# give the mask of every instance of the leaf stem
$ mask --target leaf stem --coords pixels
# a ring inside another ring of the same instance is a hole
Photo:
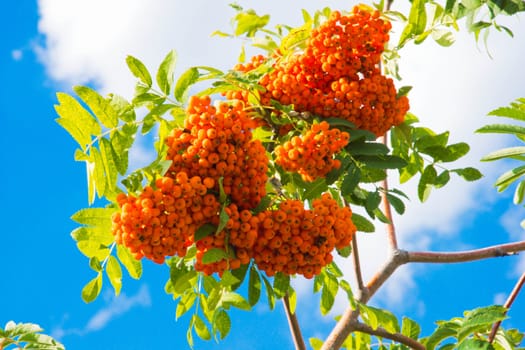
[[[524,272],[519,279],[515,285],[512,291],[506,301],[504,305],[508,312],[514,301],[521,289],[525,283],[525,272]],[[489,336],[488,341],[492,344],[500,326],[502,321],[497,321],[493,326],[491,330],[491,332]]]
[[[283,304],[284,308],[288,321],[290,330],[295,346],[296,350],[306,350],[306,346],[302,335],[296,314],[292,313],[289,300],[288,293],[286,293],[282,299]]]

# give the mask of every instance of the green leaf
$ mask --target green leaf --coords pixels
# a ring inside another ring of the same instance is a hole
[[[127,271],[130,276],[134,279],[139,279],[142,274],[142,263],[134,258],[131,254],[128,248],[121,245],[117,245],[117,255],[119,260],[123,264]]]
[[[320,350],[323,344],[323,341],[317,338],[309,338],[309,343],[313,350]]]
[[[100,153],[102,161],[104,172],[106,178],[104,196],[109,199],[112,198],[113,194],[117,192],[117,187],[118,171],[115,164],[113,156],[114,152],[111,145],[110,141],[108,139],[102,138],[99,145],[100,147]]]
[[[418,340],[419,336],[421,332],[421,328],[418,323],[411,319],[403,316],[402,320],[401,333],[406,336],[412,339],[417,340]]]
[[[207,264],[218,262],[224,259],[228,260],[231,256],[224,250],[220,248],[211,248],[205,252],[202,258],[202,263]]]
[[[72,215],[71,219],[80,224],[91,226],[98,226],[107,228],[109,231],[111,228],[111,215],[117,210],[113,208],[86,208],[78,211]]]
[[[141,82],[145,84],[148,88],[152,86],[152,80],[151,76],[146,67],[141,61],[134,57],[130,55],[126,57],[126,62],[130,70],[134,76],[138,78]]]
[[[190,86],[197,82],[200,76],[198,69],[195,67],[191,67],[182,74],[177,81],[175,88],[174,93],[175,98],[180,102],[184,102],[185,96]]]
[[[286,294],[290,286],[290,276],[280,272],[279,272],[275,274],[273,286],[273,290],[278,297],[281,298]]]
[[[406,43],[406,41],[413,37],[423,33],[425,31],[427,18],[425,6],[426,2],[425,0],[413,0],[408,19],[408,22],[404,29],[402,33],[399,41],[398,46],[401,47]]]
[[[90,108],[93,113],[104,126],[108,128],[115,128],[118,124],[118,117],[117,113],[113,108],[110,102],[94,90],[88,87],[84,86],[75,86],[73,89],[77,94],[86,104]]]
[[[109,250],[107,246],[101,244],[101,243],[88,240],[84,240],[77,242],[77,247],[86,257],[90,258],[95,257],[100,260],[104,260],[109,254]]]
[[[386,310],[376,308],[371,306],[361,304],[359,305],[361,312],[362,316],[365,322],[370,326],[375,329],[381,327],[391,333],[395,333],[399,332],[399,325],[397,319],[394,314]]]
[[[425,340],[424,344],[427,350],[433,350],[439,344],[444,340],[450,337],[455,337],[457,334],[457,328],[449,327],[447,322],[446,324],[441,325]]]
[[[432,186],[435,182],[437,176],[437,172],[432,164],[428,164],[422,175],[418,184],[418,197],[421,202],[425,202],[429,197]]]
[[[338,291],[339,285],[337,279],[333,276],[325,273],[323,280],[323,286],[321,291],[321,295],[320,310],[322,315],[326,315],[330,311],[333,306]]]
[[[193,290],[188,290],[187,292],[183,294],[178,303],[176,309],[176,314],[175,312],[176,319],[180,318],[183,315],[189,311],[193,306],[196,300],[197,296],[198,295],[193,292]]]
[[[234,31],[235,36],[239,36],[244,34],[248,37],[253,37],[258,30],[264,28],[270,20],[270,15],[258,16],[254,10],[249,10],[245,12],[241,12],[236,15],[234,19],[237,25]]]
[[[516,125],[504,124],[489,124],[491,125],[486,125],[476,130],[476,133],[493,133],[512,134],[518,136],[525,136],[525,127],[520,126]]]
[[[102,266],[99,259],[96,257],[94,256],[90,258],[89,263],[90,268],[94,270],[95,272],[99,272],[102,271]]]
[[[221,340],[225,338],[228,333],[230,332],[231,326],[231,322],[230,318],[227,313],[223,310],[219,310],[215,315],[213,322],[213,328],[219,332]]]
[[[226,211],[226,203],[224,203],[219,214],[219,224],[216,231],[217,233],[222,231],[226,226],[229,220],[229,216]]]
[[[358,231],[370,233],[375,232],[375,227],[372,222],[369,221],[369,220],[362,216],[354,212],[353,214],[352,212],[352,221],[356,227]]]
[[[102,274],[103,273],[99,272],[96,277],[86,284],[82,290],[81,295],[84,302],[89,303],[95,300],[98,296],[101,290],[102,284]]]
[[[167,97],[170,93],[174,78],[173,76],[175,68],[177,58],[175,50],[171,50],[166,56],[160,65],[156,77],[158,86]]]
[[[516,168],[515,168],[506,172],[503,174],[496,180],[495,185],[499,189],[497,190],[501,191],[507,188],[511,183],[515,181],[522,176],[525,175],[525,166],[521,166]]]
[[[498,305],[494,305],[492,306],[484,307],[473,310],[466,313],[465,319],[461,327],[458,331],[458,341],[462,341],[464,339],[469,335],[473,333],[486,331],[490,329],[494,323],[501,321],[507,318],[506,313],[507,309],[505,307]]]
[[[197,336],[202,339],[205,340],[209,340],[211,339],[211,335],[206,325],[202,319],[198,314],[194,314],[193,317],[193,323]]]
[[[523,202],[525,195],[525,180],[524,180],[520,182],[516,188],[513,199],[513,203],[517,205],[518,205]]]
[[[57,97],[59,104],[55,106],[55,111],[61,117],[56,119],[56,122],[64,128],[73,138],[79,145],[83,151],[86,151],[87,145],[91,144],[91,135],[99,135],[101,132],[101,128],[94,117],[73,97],[64,93],[57,93]]]
[[[412,90],[412,86],[403,86],[399,88],[397,94],[396,93],[396,98],[400,98],[400,97],[408,95],[408,93]]]
[[[217,227],[214,225],[210,223],[205,223],[197,229],[194,235],[194,241],[196,242],[204,238],[217,231]]]
[[[468,168],[458,169],[454,169],[450,170],[450,171],[455,173],[462,177],[467,181],[475,181],[483,177],[483,176],[480,171],[476,169],[471,167],[466,167]]]
[[[262,276],[263,282],[265,286],[267,297],[268,304],[271,310],[273,310],[275,306],[275,294],[273,290],[273,288],[271,284],[268,280],[263,274]]]
[[[491,161],[500,159],[505,158],[511,158],[511,157],[525,154],[525,146],[520,146],[516,147],[511,147],[498,150],[490,153],[482,158],[481,157],[481,161]]]
[[[96,148],[91,148],[91,152],[93,160],[93,175],[91,179],[90,179],[93,183],[93,188],[95,188],[97,194],[100,199],[103,195],[106,188],[106,178],[104,170],[104,165],[100,151]]]
[[[386,194],[386,195],[390,204],[392,205],[398,214],[402,215],[405,211],[405,205],[401,199],[389,193]]]
[[[311,182],[306,182],[304,187],[304,191],[301,196],[303,200],[315,199],[316,198],[320,197],[320,195],[328,189],[328,187],[324,178],[319,178]]]
[[[312,23],[309,21],[299,27],[294,28],[284,37],[281,40],[280,51],[284,54],[297,47],[304,43],[310,36],[311,32]]]
[[[117,296],[119,296],[122,285],[122,270],[120,265],[116,258],[111,254],[108,258],[106,268],[106,273],[109,280],[114,289]]]
[[[517,105],[512,107],[501,107],[494,110],[488,113],[489,116],[494,116],[505,117],[513,119],[520,121],[525,121],[525,107],[524,109],[525,104],[522,103],[521,105]]]
[[[250,269],[249,279],[248,286],[248,300],[250,305],[253,306],[259,301],[261,292],[262,285],[260,276],[256,268],[252,265]]]
[[[447,30],[437,29],[432,31],[432,38],[440,45],[444,47],[446,47],[450,46],[455,42],[455,38],[452,32],[451,32]]]
[[[389,155],[381,155],[369,156],[363,155],[365,156],[359,156],[355,158],[364,163],[368,167],[378,169],[393,169],[402,168],[406,166],[407,162],[403,159],[397,156]]]
[[[354,143],[350,143],[347,149],[349,153],[355,156],[360,155],[386,155],[389,151],[388,147],[381,143],[373,142],[356,142]]]
[[[461,342],[461,343],[457,349],[460,350],[494,350],[494,348],[491,343],[485,340],[477,339],[466,339],[465,341]]]
[[[361,170],[353,163],[351,163],[348,168],[341,184],[341,195],[344,196],[351,194],[360,181],[361,175]]]
[[[229,306],[233,306],[239,309],[244,310],[250,310],[251,308],[250,304],[239,294],[234,292],[228,292],[224,293],[221,299],[222,304],[226,307]]]
[[[75,229],[71,232],[71,235],[74,240],[78,242],[81,241],[91,241],[105,246],[109,246],[113,241],[114,243],[115,238],[107,228],[98,226],[89,227],[83,226]]]
[[[238,289],[244,280],[248,269],[248,264],[245,264],[240,266],[240,267],[236,269],[231,271],[232,275],[239,280],[238,281],[237,283],[231,285],[231,289],[234,290]]]
[[[450,178],[450,171],[446,170],[445,169],[442,173],[437,176],[434,182],[434,185],[436,188],[440,188],[444,186],[449,182]]]
[[[230,286],[235,285],[241,282],[236,276],[231,273],[231,271],[227,270],[222,274],[222,276],[220,280],[220,284],[226,287]]]

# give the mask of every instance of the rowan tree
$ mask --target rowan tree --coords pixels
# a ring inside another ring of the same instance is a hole
[[[306,348],[295,313],[296,295],[289,280],[295,277],[313,279],[314,293],[320,293],[320,310],[324,316],[332,309],[337,292],[345,293],[349,305],[326,340],[308,339],[313,349],[408,349],[518,349],[524,334],[500,325],[525,279],[524,273],[505,305],[481,307],[438,325],[434,333],[423,335],[416,321],[367,304],[400,265],[418,262],[438,263],[463,262],[513,254],[525,249],[525,242],[515,242],[463,252],[415,252],[398,247],[391,210],[404,215],[406,194],[389,186],[388,179],[397,175],[401,184],[413,178],[418,182],[418,199],[424,203],[433,189],[445,187],[453,175],[474,182],[483,175],[474,167],[456,168],[453,163],[469,152],[468,143],[449,143],[448,132],[437,133],[423,126],[410,111],[409,86],[401,86],[397,66],[406,45],[417,45],[431,38],[444,47],[454,44],[454,33],[463,23],[476,40],[494,30],[513,32],[497,22],[501,16],[513,16],[525,10],[522,0],[494,1],[448,1],[444,3],[422,0],[412,0],[408,14],[395,11],[391,1],[339,9],[324,8],[314,13],[303,12],[304,23],[299,28],[282,25],[269,29],[269,17],[234,5],[233,33],[215,32],[219,36],[242,39],[240,59],[225,71],[208,66],[194,66],[175,78],[175,52],[170,52],[160,64],[154,79],[140,59],[128,55],[126,63],[137,80],[135,95],[129,100],[117,94],[102,95],[89,86],[74,87],[75,96],[58,92],[57,121],[79,144],[74,159],[87,165],[89,206],[71,216],[80,226],[71,233],[80,251],[86,256],[95,275],[82,289],[82,298],[88,303],[97,298],[106,279],[118,295],[122,287],[122,265],[132,278],[141,279],[143,259],[169,267],[165,291],[174,297],[176,317],[188,320],[187,342],[193,347],[194,337],[219,341],[230,333],[230,309],[249,310],[264,301],[273,309],[278,301],[284,303],[296,349]],[[390,253],[384,265],[368,283],[362,280],[357,237],[363,232],[375,232],[378,221],[386,225]],[[141,169],[129,169],[129,152],[137,134],[155,134],[156,160]],[[523,203],[525,192],[525,165],[504,173],[495,184],[501,192],[517,181],[514,202]],[[525,122],[525,98],[488,113]],[[477,132],[514,134],[523,142],[523,126],[497,123],[485,126]],[[523,160],[524,146],[496,150],[481,160],[490,161],[508,158]],[[16,344],[15,324],[9,324],[0,334],[2,345]],[[335,257],[354,260],[355,271],[343,273],[336,263]],[[390,36],[393,23],[404,28],[395,43]],[[356,278],[352,288],[348,278]],[[257,52],[247,59],[246,52]],[[42,330],[26,329],[32,334]]]

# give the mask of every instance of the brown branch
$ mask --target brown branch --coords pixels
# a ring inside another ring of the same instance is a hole
[[[504,305],[504,306],[507,310],[508,311],[512,305],[515,299],[519,293],[522,287],[525,283],[525,271],[521,276],[519,280],[518,280],[511,293],[507,299]],[[489,343],[493,343],[494,339],[501,324],[501,321],[497,321],[493,326],[491,330],[491,332],[488,339]]]
[[[356,321],[353,327],[356,331],[392,340],[405,345],[413,349],[418,350],[425,350],[425,346],[417,341],[402,334],[398,333],[391,333],[380,327],[375,329],[365,324]]]
[[[306,350],[306,346],[301,332],[297,318],[295,313],[292,313],[289,300],[288,293],[283,298],[283,304],[284,308],[288,321],[290,330],[295,346],[295,350]]]
[[[399,249],[394,251],[387,262],[383,266],[372,278],[367,284],[368,294],[357,299],[362,303],[366,303],[395,271],[400,266],[406,263],[452,263],[473,261],[495,257],[501,257],[513,255],[525,250],[525,241],[520,241],[511,243],[498,245],[479,249],[459,252],[409,252]],[[349,334],[355,330],[353,323],[357,320],[358,312],[348,307],[337,324],[327,338],[321,349],[328,350],[339,349]]]
[[[354,265],[354,269],[358,288],[362,295],[363,294],[368,294],[368,293],[364,284],[362,276],[359,254],[357,241],[357,237],[355,234],[352,240],[352,252]]]
[[[386,177],[382,181],[381,185],[384,191],[381,193],[383,210],[385,215],[389,221],[386,225],[386,229],[388,240],[389,246],[392,251],[396,250],[398,247],[396,233],[393,218],[392,212],[391,205],[387,197],[389,187],[388,182],[388,178]],[[379,139],[385,146],[388,146],[387,136],[386,134]]]
[[[457,252],[408,252],[408,262],[427,263],[453,263],[474,261],[484,259],[495,257],[502,257],[516,254],[521,251],[525,251],[525,241],[518,241],[518,242],[496,245],[479,249]]]

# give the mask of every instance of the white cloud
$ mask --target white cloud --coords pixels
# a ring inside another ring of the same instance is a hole
[[[469,184],[454,178],[446,189],[435,191],[424,205],[418,203],[414,180],[401,188],[413,198],[407,205],[406,215],[395,217],[400,248],[427,249],[439,238],[456,236],[475,214],[487,210],[497,195],[491,186],[498,170],[491,164],[478,164],[478,158],[506,143],[503,138],[486,135],[474,135],[473,131],[491,120],[484,115],[489,111],[523,95],[522,83],[525,79],[525,70],[519,68],[525,53],[524,41],[525,29],[512,19],[509,27],[515,29],[515,38],[511,39],[499,33],[493,33],[489,40],[493,60],[484,51],[482,43],[477,48],[471,35],[460,33],[456,44],[449,48],[442,48],[430,42],[417,46],[410,44],[402,53],[400,64],[403,81],[397,85],[414,85],[410,95],[412,111],[420,118],[422,124],[440,132],[451,130],[451,142],[466,141],[472,146],[471,154],[460,162],[461,166],[479,166],[488,176],[481,182]],[[104,92],[115,92],[131,98],[134,81],[124,62],[126,55],[130,54],[143,60],[153,73],[165,54],[172,48],[179,53],[178,74],[191,65],[207,65],[223,68],[231,67],[236,60],[239,50],[239,42],[220,38],[210,38],[210,34],[217,29],[229,31],[228,19],[234,12],[226,5],[231,1],[190,0],[158,0],[153,2],[141,0],[95,0],[88,2],[77,0],[39,0],[40,21],[38,30],[45,36],[45,44],[38,48],[37,52],[51,78],[67,85],[94,83]],[[318,1],[286,2],[274,0],[256,3],[239,1],[245,8],[254,7],[260,14],[271,13],[273,23],[298,24],[301,20],[300,8],[311,10],[321,7]],[[361,235],[360,246],[365,278],[372,276],[386,258],[385,234],[381,231],[373,235]],[[386,303],[397,300],[409,289],[416,289],[414,279],[417,270],[410,265],[397,271],[378,298]],[[152,157],[144,146],[133,150],[130,161],[141,164]],[[322,5],[349,9],[352,5],[345,1],[324,1]],[[352,270],[348,260],[344,263],[346,272]]]
[[[143,285],[135,296],[127,297],[124,293],[118,297],[112,297],[110,303],[105,307],[101,309],[94,315],[89,320],[84,329],[85,333],[97,331],[103,328],[115,318],[127,312],[131,309],[137,306],[142,306],[146,307],[151,305],[151,299],[149,291],[146,285]]]
[[[23,57],[23,51],[19,49],[16,49],[11,51],[11,56],[14,61],[20,61]]]
[[[108,295],[108,299],[105,306],[97,311],[87,322],[86,325],[81,328],[64,328],[63,325],[59,325],[52,330],[52,336],[58,339],[60,339],[67,335],[77,335],[81,336],[90,333],[98,331],[106,327],[111,321],[120,316],[139,306],[143,307],[147,307],[151,305],[151,297],[147,285],[142,285],[138,292],[132,296],[127,296],[124,292],[117,297],[113,295]],[[69,315],[65,315],[64,321],[68,319]]]

